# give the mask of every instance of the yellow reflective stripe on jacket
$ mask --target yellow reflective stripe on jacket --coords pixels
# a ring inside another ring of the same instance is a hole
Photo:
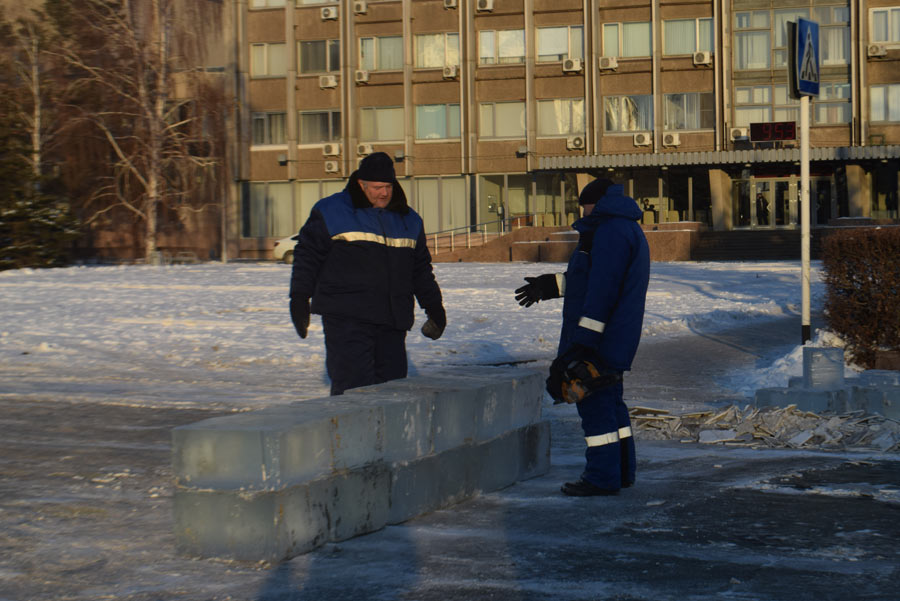
[[[593,447],[602,446],[620,441],[620,437],[618,431],[614,431],[609,433],[585,437],[588,447]]]
[[[618,430],[618,434],[620,438],[624,438],[631,437],[632,435],[632,430],[630,426],[626,427],[623,427]]]
[[[582,316],[578,322],[578,326],[594,331],[598,333],[603,333],[605,327],[605,323],[585,316]]]
[[[390,247],[405,248],[415,248],[416,244],[416,240],[411,238],[387,238],[384,236],[367,232],[345,232],[332,236],[333,241],[361,242],[371,242],[385,245]]]

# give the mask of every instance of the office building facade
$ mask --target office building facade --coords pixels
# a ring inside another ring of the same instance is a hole
[[[618,180],[645,208],[644,223],[700,221],[717,230],[799,227],[799,102],[789,94],[787,23],[802,17],[820,24],[820,95],[811,101],[811,222],[818,227],[841,217],[897,218],[898,166],[900,162],[900,9],[895,0],[725,0],[719,1],[607,0],[234,0],[228,7],[238,112],[233,143],[233,185],[226,238],[232,257],[269,257],[274,240],[297,232],[317,199],[340,190],[363,156],[378,150],[390,154],[410,203],[423,217],[428,232],[464,230],[475,223],[498,229],[500,219],[545,225],[571,223],[577,211],[577,192],[591,177],[604,176]],[[778,139],[760,141],[760,131]]]

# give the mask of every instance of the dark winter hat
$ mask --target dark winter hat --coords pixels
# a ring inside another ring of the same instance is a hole
[[[360,162],[357,176],[359,180],[393,183],[396,179],[393,161],[388,154],[381,152],[376,152],[367,156]]]
[[[579,205],[591,204],[595,204],[605,195],[608,188],[615,184],[612,180],[605,178],[596,179],[587,184],[582,190],[579,196],[578,201]]]

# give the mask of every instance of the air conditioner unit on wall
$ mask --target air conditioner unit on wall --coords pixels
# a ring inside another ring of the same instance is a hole
[[[882,57],[887,55],[887,47],[882,44],[869,44],[867,47],[867,57]]]
[[[476,11],[483,12],[488,12],[493,11],[494,5],[494,0],[476,0]]]
[[[676,147],[681,144],[680,137],[680,133],[668,132],[663,135],[663,145],[669,147]]]
[[[337,77],[333,75],[323,75],[319,77],[319,84],[320,88],[333,88],[337,87]]]
[[[739,140],[748,138],[748,128],[744,127],[734,127],[730,129],[730,137],[731,141]]]
[[[326,173],[337,173],[339,170],[339,162],[334,160],[328,160],[330,161],[325,161],[324,165],[324,169]]]
[[[321,7],[321,18],[324,22],[324,20],[336,20],[338,17],[338,8],[330,6],[328,7]]]
[[[711,64],[712,60],[712,56],[711,52],[707,51],[698,51],[693,54],[693,65],[707,65]]]
[[[615,70],[618,66],[617,57],[600,57],[598,61],[598,65],[600,70]]]
[[[651,143],[651,135],[645,132],[635,133],[633,139],[634,146],[649,146]]]
[[[355,14],[367,14],[367,2],[364,0],[356,0],[353,4],[353,9]]]
[[[582,69],[582,61],[579,59],[567,59],[563,61],[563,68],[562,66],[564,72],[580,72]]]
[[[582,136],[574,136],[566,138],[566,145],[567,149],[572,150],[580,150],[585,148],[585,138]]]
[[[341,151],[341,143],[327,143],[323,145],[323,156],[336,156],[340,155]]]
[[[369,80],[369,71],[365,70],[355,70],[355,83],[367,83]]]
[[[445,9],[453,9],[457,8],[458,4],[458,0],[443,0],[443,5]]]
[[[365,143],[361,143],[357,145],[357,154],[361,156],[365,156],[373,153],[373,149],[372,144]]]
[[[458,73],[458,66],[454,65],[448,65],[443,68],[443,79],[452,79],[457,77]]]

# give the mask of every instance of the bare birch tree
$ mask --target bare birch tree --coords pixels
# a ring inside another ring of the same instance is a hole
[[[174,0],[74,0],[65,11],[65,43],[56,51],[76,78],[68,105],[72,116],[71,127],[88,125],[108,149],[107,165],[101,167],[102,177],[85,202],[85,220],[90,223],[109,212],[124,207],[142,227],[142,254],[149,262],[158,250],[159,217],[162,206],[184,210],[203,210],[205,205],[203,189],[222,166],[217,156],[223,101],[214,88],[195,81],[193,98],[176,98],[172,89],[173,72],[188,76],[181,58],[173,54],[172,35],[179,35],[173,20]]]

